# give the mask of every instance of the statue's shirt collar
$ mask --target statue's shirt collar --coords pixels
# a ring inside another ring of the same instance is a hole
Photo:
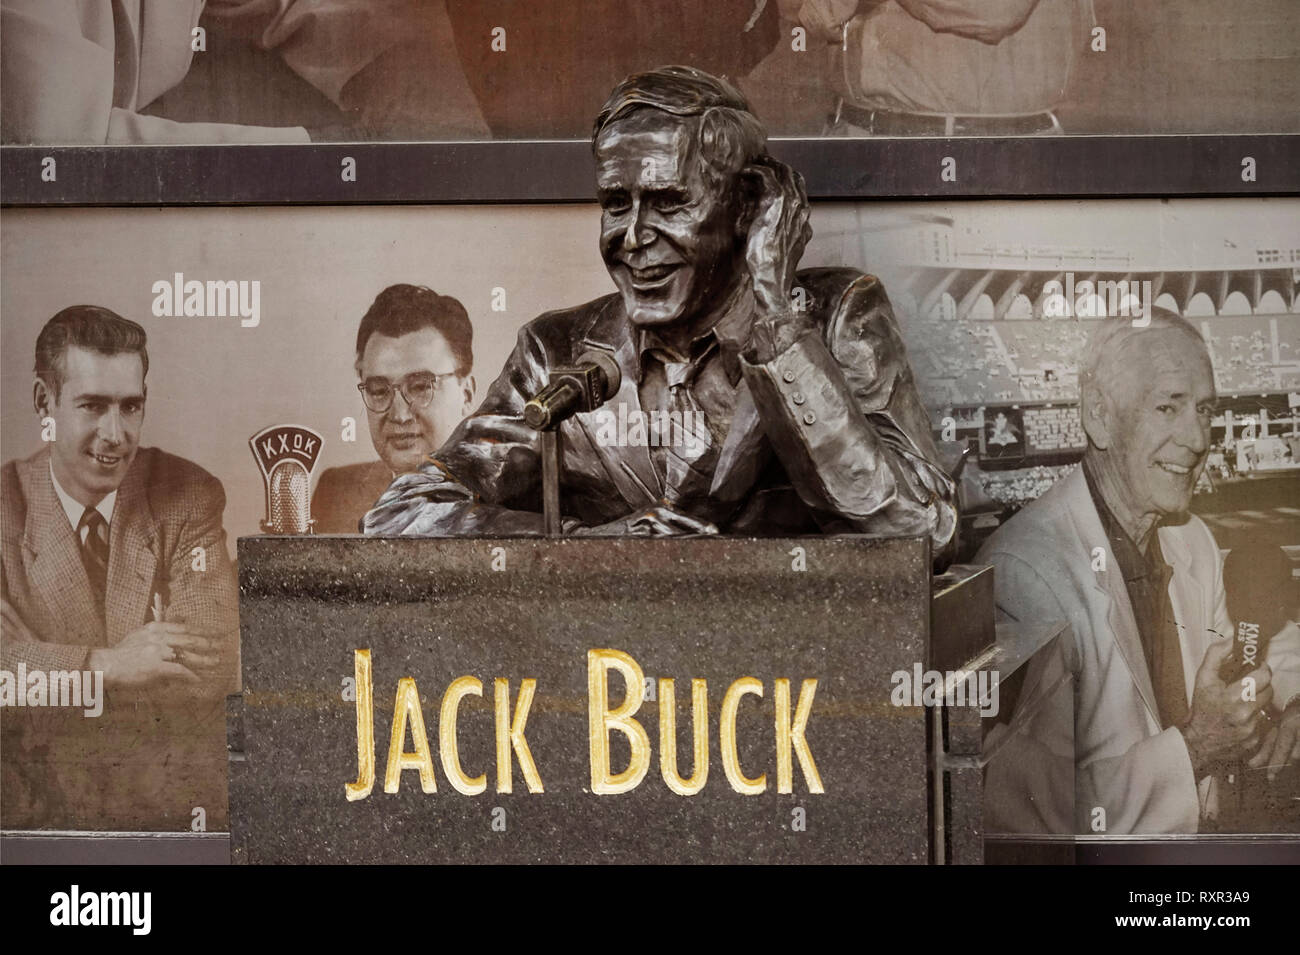
[[[730,302],[713,326],[693,339],[686,355],[667,345],[653,327],[646,326],[632,329],[636,345],[636,382],[643,383],[646,367],[645,356],[650,355],[671,369],[671,374],[681,377],[683,381],[690,381],[716,352],[720,357],[729,382],[733,387],[738,385],[741,375],[739,355],[747,340],[753,317],[754,302],[747,282],[734,293]]]

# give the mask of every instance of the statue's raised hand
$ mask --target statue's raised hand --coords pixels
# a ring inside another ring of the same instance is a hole
[[[756,207],[746,242],[746,258],[756,304],[756,313],[745,357],[752,362],[765,363],[787,348],[808,324],[791,298],[797,267],[812,232],[809,222],[809,207],[803,177],[783,163],[769,160],[750,167],[751,174],[760,180]]]

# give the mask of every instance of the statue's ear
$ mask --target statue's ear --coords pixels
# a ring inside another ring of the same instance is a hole
[[[783,176],[788,174],[788,169],[778,161],[769,156],[765,156],[741,169],[737,176],[738,187],[741,194],[742,212],[737,220],[743,223],[742,234],[747,234],[754,220],[764,208],[768,204],[781,196]]]
[[[750,165],[741,169],[734,181],[736,212],[736,230],[738,235],[747,235],[760,207],[767,181],[758,166]]]

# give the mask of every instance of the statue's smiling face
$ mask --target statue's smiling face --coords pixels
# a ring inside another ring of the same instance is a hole
[[[710,311],[732,288],[742,255],[736,235],[735,190],[711,188],[702,171],[693,126],[658,110],[640,110],[607,126],[596,140],[597,184],[602,211],[601,252],[609,273],[623,297],[630,320],[636,325],[664,325],[691,320]]]

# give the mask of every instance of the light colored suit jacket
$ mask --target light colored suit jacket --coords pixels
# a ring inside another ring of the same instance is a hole
[[[992,536],[975,559],[994,566],[998,612],[1016,621],[1065,621],[1073,631],[1064,656],[1075,677],[1076,824],[1079,832],[1094,832],[1095,809],[1104,809],[1104,833],[1196,833],[1201,818],[1218,811],[1214,777],[1196,780],[1186,745],[1178,728],[1161,729],[1155,696],[1128,593],[1080,467],[1020,512]],[[1194,515],[1185,524],[1159,528],[1160,547],[1172,570],[1169,593],[1180,638],[1187,696],[1191,700],[1197,671],[1216,633],[1232,636],[1222,579],[1222,557],[1210,530]],[[1269,645],[1267,662],[1272,669],[1275,699],[1285,701],[1300,688],[1300,641],[1286,631]],[[1030,694],[1037,675],[1031,667],[1024,692]],[[1098,548],[1104,555],[1104,571],[1095,555]]]
[[[220,482],[196,465],[152,447],[139,449],[119,490],[110,527],[109,563],[104,612],[99,614],[80,556],[80,542],[53,488],[47,447],[25,460],[6,463],[0,478],[3,491],[0,584],[3,594],[3,628],[0,632],[0,665],[12,671],[21,660],[32,670],[83,669],[91,648],[113,646],[152,619],[150,609],[155,593],[164,601],[166,621],[188,623],[204,631],[227,634],[232,643],[238,638],[238,595],[222,523],[225,498]],[[203,547],[206,570],[193,570],[195,547]]]
[[[4,618],[0,627],[0,666],[13,673],[22,662],[29,671],[84,670],[91,648],[113,646],[151,619],[150,606],[156,593],[165,605],[164,619],[225,636],[230,669],[184,695],[150,689],[109,691],[101,716],[88,720],[76,706],[5,710],[0,772],[0,824],[7,828],[104,829],[186,829],[193,806],[203,806],[209,826],[220,829],[226,822],[224,696],[237,686],[238,609],[236,584],[222,525],[225,497],[220,482],[196,465],[156,449],[140,448],[118,492],[110,525],[109,563],[104,610],[98,611],[80,556],[80,542],[53,488],[47,447],[26,460],[8,462],[0,473],[0,593]],[[196,547],[204,548],[204,570],[194,568]]]

